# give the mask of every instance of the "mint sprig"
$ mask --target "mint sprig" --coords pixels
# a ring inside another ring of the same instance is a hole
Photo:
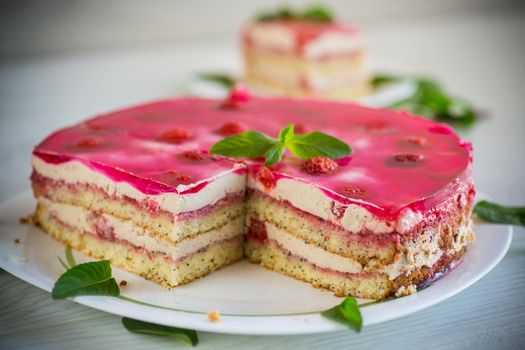
[[[256,16],[255,20],[258,22],[263,22],[275,20],[302,20],[314,22],[329,23],[334,22],[334,17],[330,10],[325,7],[319,5],[315,5],[306,8],[303,10],[296,10],[289,7],[283,7],[276,9],[272,11],[263,12]]]
[[[491,222],[515,225],[525,226],[525,207],[510,207],[504,206],[494,203],[483,200],[477,203],[474,208],[474,213],[478,216],[483,219]]]
[[[362,328],[362,316],[359,307],[355,298],[348,296],[350,297],[346,297],[342,303],[332,308],[322,312],[321,313],[322,316],[336,322],[343,324],[356,331],[360,332]]]
[[[130,332],[154,335],[166,336],[171,337],[186,345],[191,346],[196,346],[198,343],[198,336],[196,331],[192,330],[160,325],[155,324],[136,320],[124,317],[122,321],[123,326]]]
[[[119,296],[120,292],[119,288],[115,280],[112,276],[111,267],[108,260],[102,260],[104,261],[90,262],[74,266],[61,275],[55,283],[52,292],[53,299],[61,299],[81,295],[94,295]]]
[[[231,89],[236,84],[237,80],[236,78],[231,75],[224,73],[199,73],[197,76],[199,79],[209,81],[220,85],[228,89]]]
[[[210,153],[231,157],[245,157],[250,158],[265,157],[265,166],[270,166],[280,161],[287,148],[292,154],[301,159],[305,160],[315,157],[340,158],[351,154],[351,148],[344,142],[330,135],[317,131],[302,135],[296,135],[294,132],[294,125],[291,124],[281,130],[277,139],[272,138],[266,135],[256,131],[249,131],[228,137],[214,144],[210,149]]]
[[[411,81],[416,85],[416,89],[413,95],[390,106],[396,109],[406,109],[415,114],[421,115],[429,118],[463,127],[472,125],[478,118],[477,112],[471,104],[446,92],[440,84],[436,81],[426,77],[422,77],[400,76],[384,74],[378,74],[373,77],[372,82],[373,87],[376,88],[386,84],[404,81]]]

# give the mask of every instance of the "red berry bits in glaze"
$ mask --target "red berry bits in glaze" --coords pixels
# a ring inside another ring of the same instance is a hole
[[[429,130],[430,132],[444,135],[453,134],[453,132],[451,128],[447,126],[443,125],[435,125],[429,128]]]
[[[77,148],[88,149],[93,149],[101,146],[104,142],[102,139],[98,138],[86,138],[77,142],[75,145]]]
[[[401,154],[396,154],[387,160],[387,165],[393,167],[408,168],[418,166],[421,161],[423,160],[423,156],[418,154],[406,153],[399,153]]]
[[[412,145],[417,146],[423,147],[428,145],[428,141],[426,138],[422,137],[414,136],[410,136],[412,137],[407,137],[404,141],[408,144]]]
[[[172,129],[162,133],[158,138],[160,140],[166,142],[177,144],[179,144],[185,141],[186,141],[192,137],[192,133],[190,131],[183,129],[176,128]]]
[[[228,122],[224,124],[216,131],[220,134],[227,136],[233,135],[241,133],[245,131],[245,129],[241,124],[234,122]]]
[[[397,154],[393,157],[395,161],[403,163],[417,162],[423,159],[424,158],[420,155],[412,154]]]
[[[268,168],[264,166],[260,166],[256,174],[256,179],[263,184],[265,188],[270,189],[274,187],[275,185],[275,181],[273,172]]]
[[[248,101],[250,97],[250,95],[246,87],[243,84],[237,83],[231,90],[228,96],[224,102],[223,101],[222,107],[228,109],[228,108],[235,109],[240,107],[244,103]]]
[[[190,150],[183,152],[183,156],[187,159],[196,161],[203,160],[208,158],[208,155],[206,151],[200,150]]]
[[[355,185],[346,185],[342,187],[342,191],[341,192],[346,196],[357,199],[364,199],[368,197],[368,195],[367,191],[363,188],[359,186]]]
[[[311,175],[320,175],[329,174],[333,172],[338,168],[338,164],[333,160],[328,158],[322,157],[313,157],[303,162],[301,167],[303,171]]]

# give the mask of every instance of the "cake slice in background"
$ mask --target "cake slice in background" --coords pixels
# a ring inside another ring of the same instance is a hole
[[[369,88],[369,76],[366,66],[366,58],[362,34],[357,28],[335,21],[327,11],[321,8],[311,8],[302,13],[293,13],[289,10],[283,10],[277,13],[260,17],[245,27],[242,34],[242,47],[244,59],[244,78],[247,84],[258,92],[270,95],[296,97],[323,98],[341,100],[349,100],[367,92]]]

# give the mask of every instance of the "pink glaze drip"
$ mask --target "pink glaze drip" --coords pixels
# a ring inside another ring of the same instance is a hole
[[[329,33],[343,33],[350,36],[356,36],[359,34],[359,30],[355,27],[340,23],[326,23],[309,21],[291,20],[275,20],[271,21],[258,23],[252,23],[245,27],[243,34],[244,43],[248,46],[252,46],[253,44],[251,34],[255,27],[275,27],[284,28],[290,31],[294,37],[294,51],[299,54],[304,52],[306,46],[311,42],[323,35]]]
[[[117,181],[128,182],[146,194],[173,192],[191,193],[201,190],[211,178],[225,171],[245,172],[244,168],[232,170],[234,161],[208,155],[204,151],[205,159],[190,159],[184,155],[186,151],[205,150],[224,136],[216,132],[217,128],[229,122],[239,123],[249,130],[257,130],[276,138],[280,129],[290,123],[305,125],[311,130],[319,130],[344,140],[354,149],[351,157],[340,160],[338,169],[329,175],[316,176],[307,174],[301,170],[301,161],[287,154],[281,162],[272,167],[275,182],[284,177],[299,178],[322,188],[325,193],[342,203],[358,203],[372,210],[377,216],[392,217],[408,206],[422,210],[431,208],[471,183],[471,145],[458,137],[446,126],[418,117],[385,109],[372,109],[350,104],[304,100],[251,98],[236,109],[221,109],[222,101],[195,99],[178,99],[155,102],[103,115],[54,133],[35,148],[34,154],[46,162],[55,164],[77,160]],[[184,129],[192,136],[182,142],[172,143],[159,138],[164,132],[175,129]],[[177,185],[198,185],[177,191]],[[257,161],[245,160],[245,164],[261,164]]]

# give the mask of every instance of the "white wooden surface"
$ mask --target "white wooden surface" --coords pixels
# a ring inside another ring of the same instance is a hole
[[[450,88],[468,98],[487,111],[490,117],[463,135],[475,143],[475,174],[478,190],[490,195],[502,203],[525,204],[524,170],[525,92],[525,12],[519,8],[476,11],[463,11],[371,22],[367,27],[374,68],[392,71],[426,73],[439,77]],[[185,81],[194,71],[221,66],[221,62],[236,58],[234,38],[218,37],[191,43],[133,46],[117,49],[106,49],[0,59],[0,202],[29,187],[29,156],[33,145],[52,130],[94,114],[133,103],[181,93]],[[336,348],[363,348],[386,349],[400,348],[465,349],[521,349],[525,347],[525,229],[516,229],[511,249],[500,265],[475,285],[447,301],[412,316],[367,328],[359,335],[351,332],[293,337],[264,337],[230,336],[201,332],[199,347],[203,349]],[[50,295],[0,270],[0,348],[86,349],[109,348],[143,349],[148,348],[177,348],[179,344],[167,339],[128,333],[121,325],[118,317],[84,307],[69,301],[53,301]]]

